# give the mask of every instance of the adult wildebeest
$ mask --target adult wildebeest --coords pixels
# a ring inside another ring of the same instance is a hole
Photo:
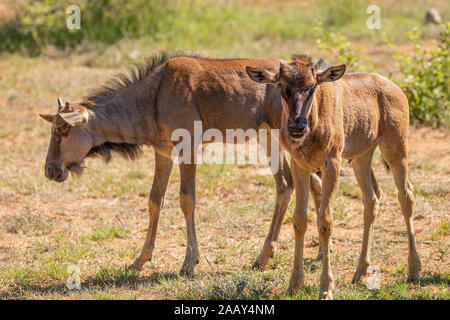
[[[408,146],[409,111],[408,102],[400,88],[386,78],[376,74],[357,73],[344,75],[346,69],[345,65],[328,67],[320,60],[315,64],[306,55],[294,55],[290,63],[282,62],[276,71],[249,65],[247,71],[250,78],[259,83],[272,85],[279,90],[283,106],[281,137],[283,144],[290,147],[292,173],[294,178],[297,201],[293,218],[295,234],[295,259],[289,288],[294,291],[304,282],[303,263],[303,253],[304,237],[307,226],[307,208],[310,173],[320,170],[322,174],[322,192],[317,224],[323,256],[323,266],[320,284],[320,298],[331,298],[334,285],[330,264],[330,239],[333,228],[332,201],[339,175],[341,156],[350,160],[358,183],[363,193],[364,215],[364,229],[362,250],[353,281],[357,281],[365,274],[370,263],[370,253],[373,225],[377,212],[380,195],[379,189],[371,168],[371,163],[374,150],[379,145],[382,157],[392,171],[395,181],[402,213],[406,222],[409,248],[408,264],[410,280],[418,280],[421,266],[416,249],[413,222],[413,200],[412,187],[408,180],[407,150]]]
[[[160,210],[172,167],[171,151],[177,142],[170,139],[175,129],[186,128],[193,137],[194,121],[202,121],[203,130],[212,128],[220,130],[225,136],[227,129],[242,129],[281,128],[282,105],[277,92],[270,86],[262,86],[249,79],[246,72],[245,66],[262,67],[274,71],[279,68],[280,59],[230,59],[218,60],[191,56],[181,53],[164,53],[150,56],[144,63],[137,64],[127,72],[121,73],[106,84],[94,90],[79,103],[63,103],[58,99],[58,113],[40,115],[52,124],[52,134],[45,164],[46,178],[60,182],[66,179],[69,171],[80,175],[83,161],[88,156],[99,156],[106,161],[110,160],[112,151],[131,159],[138,156],[142,145],[152,145],[155,153],[155,174],[149,198],[149,208],[150,218],[148,232],[142,252],[132,266],[139,269],[152,258]],[[185,259],[181,270],[182,274],[191,274],[199,259],[194,220],[195,194],[195,163],[181,163],[180,168],[180,205],[186,220],[188,242]],[[262,250],[254,266],[262,268],[273,254],[273,242],[277,239],[284,216],[293,191],[293,184],[287,160],[283,151],[279,152],[280,168],[274,175],[277,190],[275,208],[271,226]],[[320,179],[316,176],[311,176],[312,193],[317,207],[320,196]]]

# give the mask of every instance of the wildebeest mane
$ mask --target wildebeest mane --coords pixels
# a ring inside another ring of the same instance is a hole
[[[83,101],[96,103],[104,101],[114,96],[116,92],[122,89],[128,88],[148,77],[157,67],[162,65],[170,59],[176,57],[198,57],[197,55],[180,50],[176,51],[172,50],[164,50],[147,56],[140,61],[135,62],[125,70],[109,79],[105,84],[91,90],[83,99]]]
[[[303,62],[314,66],[316,70],[321,71],[322,71],[330,67],[329,63],[328,65],[321,57],[318,61],[314,62],[313,63],[312,58],[307,55],[303,54],[293,54],[291,58],[292,61],[301,61]]]
[[[121,156],[126,159],[131,160],[135,160],[140,156],[142,151],[141,147],[135,144],[123,143],[118,143],[106,142],[94,147],[88,152],[87,157],[98,157],[107,163],[112,159],[113,153],[115,153]]]
[[[294,54],[291,56],[291,60],[294,61],[300,61],[304,62],[308,64],[311,64],[311,57],[305,54]]]

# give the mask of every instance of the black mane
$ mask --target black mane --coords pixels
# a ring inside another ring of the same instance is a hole
[[[114,96],[118,90],[131,87],[133,85],[141,81],[150,75],[155,69],[157,67],[162,65],[170,59],[176,57],[184,56],[189,57],[196,57],[196,55],[182,51],[175,51],[168,50],[148,55],[141,61],[135,62],[125,70],[109,79],[105,84],[91,90],[83,99],[87,103],[96,103],[104,101]]]
[[[98,146],[94,147],[88,152],[87,157],[98,157],[107,163],[112,159],[112,153],[116,153],[126,159],[130,160],[134,160],[138,158],[141,154],[142,150],[140,146],[134,144],[106,142]]]

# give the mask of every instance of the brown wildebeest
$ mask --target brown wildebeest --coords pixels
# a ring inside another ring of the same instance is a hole
[[[152,259],[159,215],[172,167],[171,151],[178,142],[170,140],[173,131],[180,128],[187,129],[193,135],[194,121],[202,121],[203,130],[212,128],[220,130],[225,136],[227,129],[243,129],[280,128],[282,107],[277,91],[270,86],[264,87],[248,79],[245,67],[249,65],[275,71],[280,66],[280,59],[230,59],[218,60],[189,56],[182,53],[164,53],[151,56],[125,73],[120,74],[103,86],[93,91],[79,103],[68,103],[64,105],[58,100],[59,108],[57,113],[40,115],[52,124],[52,134],[45,165],[46,178],[60,182],[66,179],[69,171],[81,175],[83,160],[89,156],[98,156],[109,162],[112,151],[131,159],[138,157],[142,145],[152,145],[155,153],[155,174],[149,198],[149,208],[150,218],[148,232],[142,252],[132,266],[140,270],[145,262]],[[199,259],[194,220],[195,194],[195,175],[196,165],[181,163],[180,168],[180,205],[186,220],[188,242],[185,259],[181,270],[181,274],[191,274]],[[293,191],[293,184],[288,163],[282,150],[279,155],[280,168],[274,175],[276,183],[276,203],[270,229],[262,250],[254,265],[262,269],[273,254],[273,242],[277,239],[285,213]],[[320,200],[320,179],[316,176],[311,176],[312,193],[317,207]]]
[[[344,75],[346,69],[345,65],[327,67],[322,60],[314,64],[306,55],[294,55],[290,63],[282,62],[278,71],[267,70],[263,67],[248,66],[247,71],[250,78],[259,83],[272,84],[279,89],[283,104],[281,140],[290,141],[283,144],[290,146],[292,174],[294,178],[297,201],[293,219],[295,234],[295,256],[289,290],[296,291],[304,282],[303,263],[304,236],[307,226],[307,210],[309,183],[309,174],[319,169],[322,173],[322,191],[318,217],[318,228],[323,257],[323,266],[320,284],[320,298],[332,298],[334,282],[331,270],[329,245],[333,229],[332,200],[338,181],[341,157],[351,160],[352,166],[358,183],[363,193],[364,215],[364,228],[362,249],[358,265],[352,281],[357,281],[365,274],[370,263],[370,250],[372,239],[373,224],[377,213],[380,195],[380,191],[371,168],[372,157],[375,149],[379,145],[382,157],[392,171],[398,191],[398,198],[407,228],[409,249],[408,264],[410,280],[419,280],[421,265],[416,249],[413,222],[413,199],[412,186],[408,180],[407,150],[408,146],[409,110],[408,101],[400,88],[386,78],[376,74],[357,73]]]

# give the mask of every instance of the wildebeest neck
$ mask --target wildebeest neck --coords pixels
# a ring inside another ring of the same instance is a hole
[[[122,96],[115,97],[106,103],[98,105],[89,109],[90,117],[88,124],[96,146],[100,145],[106,142],[113,143],[125,143],[135,145],[150,145],[156,134],[155,129],[155,120],[153,116],[153,105],[144,106],[136,103],[131,95],[127,98]]]
[[[181,56],[192,56],[183,52],[175,52],[168,51],[158,54],[150,55],[142,62],[136,63],[126,71],[117,75],[101,86],[91,91],[82,104],[89,110],[90,118],[88,125],[94,139],[94,148],[102,145],[111,146],[117,146],[111,151],[124,150],[130,150],[129,146],[155,145],[158,140],[159,133],[156,121],[155,103],[160,80],[163,73],[165,63],[171,58]]]

